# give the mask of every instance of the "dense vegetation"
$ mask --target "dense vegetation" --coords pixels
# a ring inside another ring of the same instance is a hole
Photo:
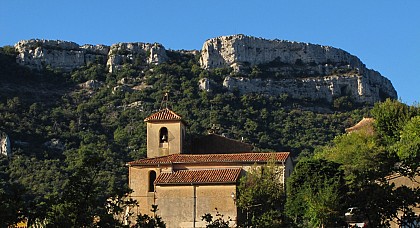
[[[357,207],[362,221],[367,222],[370,227],[388,227],[393,219],[399,226],[410,227],[417,227],[420,221],[419,217],[414,215],[412,210],[420,201],[419,177],[420,173],[420,126],[419,122],[420,112],[419,107],[410,107],[397,101],[386,100],[382,103],[377,103],[371,112],[375,120],[373,133],[366,129],[336,137],[331,144],[319,149],[313,157],[304,159],[298,163],[288,183],[288,194],[286,206],[286,213],[294,219],[294,224],[299,227],[329,227],[339,224],[339,215],[343,215],[346,208],[351,207]],[[413,184],[404,185],[404,182]],[[401,182],[402,178],[407,181]]]
[[[27,216],[31,222],[46,221],[54,225],[88,226],[95,222],[103,226],[116,226],[112,215],[120,213],[119,209],[125,202],[120,199],[128,192],[126,162],[145,156],[146,131],[143,119],[159,109],[164,94],[169,93],[169,107],[184,118],[188,125],[187,138],[191,139],[206,132],[213,126],[217,133],[253,144],[257,150],[291,151],[294,156],[312,154],[315,147],[324,145],[367,114],[369,108],[354,105],[347,97],[337,98],[335,104],[293,100],[286,95],[252,94],[241,95],[237,92],[228,92],[221,86],[216,86],[209,92],[198,90],[198,80],[207,77],[220,84],[225,76],[231,73],[229,69],[218,69],[207,71],[200,68],[196,56],[168,50],[169,62],[158,65],[146,65],[142,59],[137,58],[127,63],[117,72],[109,73],[104,64],[93,63],[69,73],[64,73],[48,67],[42,71],[32,71],[15,63],[15,50],[11,47],[2,47],[0,53],[0,130],[8,134],[12,143],[12,158],[1,157],[0,170],[0,200],[11,207],[2,215],[2,225],[17,221],[17,216]],[[101,83],[97,88],[86,88],[79,85],[89,80],[96,80]],[[324,112],[316,112],[320,107]],[[93,220],[98,215],[101,220]],[[138,89],[131,89],[135,84]]]
[[[338,136],[329,144],[318,148],[314,154],[300,159],[287,183],[286,194],[286,201],[283,188],[277,181],[275,165],[269,164],[260,168],[252,169],[249,174],[241,179],[238,189],[238,207],[246,212],[245,226],[260,227],[344,227],[349,222],[365,223],[370,227],[389,227],[392,222],[401,227],[418,227],[420,219],[413,210],[420,202],[420,189],[419,185],[420,169],[420,109],[416,107],[410,107],[397,101],[387,100],[378,104],[370,111],[375,120],[372,127],[366,126],[356,131]],[[351,214],[345,215],[346,209],[350,207],[354,209]]]

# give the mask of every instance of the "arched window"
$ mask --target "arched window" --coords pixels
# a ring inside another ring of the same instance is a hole
[[[168,142],[168,129],[166,127],[162,127],[160,130],[159,137],[159,141],[160,143],[164,143]]]
[[[152,171],[149,172],[149,187],[148,192],[154,192],[154,182],[156,179],[156,172],[152,170]]]

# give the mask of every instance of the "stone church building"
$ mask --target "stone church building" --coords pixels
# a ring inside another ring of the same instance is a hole
[[[218,212],[224,215],[224,219],[231,218],[230,226],[235,226],[241,218],[241,212],[237,207],[236,202],[239,180],[244,175],[254,166],[260,166],[274,160],[282,174],[281,182],[285,183],[286,178],[290,176],[293,167],[290,152],[274,152],[266,153],[252,152],[252,146],[245,143],[214,134],[210,134],[191,142],[187,151],[185,141],[186,124],[180,116],[166,107],[144,119],[147,125],[147,158],[129,162],[129,186],[133,191],[129,196],[138,202],[138,207],[130,209],[134,218],[139,213],[152,215],[151,209],[153,205],[158,205],[157,213],[164,221],[168,227],[205,227],[205,223],[200,219],[204,214],[210,213],[214,216],[217,208]]]

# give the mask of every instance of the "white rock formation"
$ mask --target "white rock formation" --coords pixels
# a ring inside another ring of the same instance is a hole
[[[5,133],[4,132],[0,132],[0,155],[2,155],[10,157],[11,155],[11,146],[9,136]]]
[[[390,81],[375,71],[366,68],[364,64],[356,57],[342,50],[333,47],[279,40],[270,40],[241,35],[216,37],[206,41],[203,46],[200,59],[201,68],[210,69],[225,67],[232,67],[236,73],[260,64],[275,64],[269,68],[273,79],[250,79],[238,77],[226,77],[223,85],[229,89],[237,89],[242,93],[254,93],[252,92],[275,94],[287,93],[290,97],[298,99],[321,99],[331,102],[334,97],[348,95],[358,102],[364,102],[372,104],[386,97],[397,98],[397,94]],[[355,74],[340,74],[333,71],[342,69],[351,71]],[[275,73],[286,75],[286,79],[275,77]]]
[[[345,63],[354,68],[363,68],[364,66],[358,58],[342,50],[328,46],[324,46],[305,43],[293,42],[281,40],[270,40],[242,35],[235,35],[231,36],[223,36],[207,40],[203,45],[201,53],[200,64],[205,69],[210,69],[222,67],[232,67],[238,72],[242,66],[268,63],[275,60],[289,64],[295,64],[296,62],[321,64],[330,63]]]
[[[224,36],[207,40],[203,46],[200,57],[201,68],[212,69],[222,67],[232,67],[236,73],[242,73],[256,65],[265,64],[268,72],[272,73],[272,79],[249,79],[237,77],[227,77],[224,83],[225,87],[229,89],[235,88],[244,93],[256,92],[269,93],[288,93],[290,97],[306,99],[324,99],[331,102],[334,97],[345,95],[351,96],[355,101],[373,103],[386,97],[397,98],[397,94],[390,81],[375,71],[366,68],[364,64],[355,56],[343,50],[326,46],[280,40],[270,40],[242,35]],[[120,69],[126,63],[145,65],[162,63],[168,60],[165,48],[159,43],[121,43],[115,44],[110,47],[105,45],[86,45],[80,46],[76,43],[56,40],[28,40],[19,42],[14,46],[18,52],[17,63],[39,70],[49,66],[69,72],[74,69],[92,62],[106,63],[110,72]],[[120,91],[129,92],[146,88],[148,86],[130,84],[128,78],[119,82],[123,85],[115,87],[113,91]],[[215,84],[211,79],[201,79],[198,87],[203,90],[210,91]],[[198,51],[178,51],[185,54],[198,54]],[[90,87],[96,85],[88,82],[85,86]],[[339,73],[344,69],[348,73]]]
[[[211,90],[210,87],[210,80],[207,78],[202,78],[204,79],[200,79],[199,82],[199,89],[202,90],[209,92]]]
[[[65,72],[69,72],[76,68],[86,65],[90,62],[107,63],[110,72],[121,67],[122,64],[128,61],[136,61],[136,58],[144,58],[139,60],[149,64],[157,64],[167,61],[166,49],[161,44],[139,43],[121,43],[115,44],[110,47],[105,45],[92,45],[88,44],[81,46],[73,42],[62,41],[58,40],[48,40],[33,39],[20,41],[14,45],[18,52],[17,63],[34,69],[41,70],[48,66],[54,69],[60,69]]]
[[[83,83],[79,84],[79,87],[87,89],[98,89],[103,86],[103,83],[97,80],[89,80]]]
[[[165,48],[160,44],[156,43],[152,44],[148,43],[142,43],[120,43],[112,45],[109,52],[108,57],[107,65],[109,68],[109,72],[112,72],[121,67],[124,62],[132,62],[136,61],[136,58],[140,58],[140,61],[144,59],[147,64],[158,64],[167,61],[168,57],[167,57]]]
[[[51,66],[53,68],[58,68],[64,71],[70,71],[75,68],[85,65],[84,51],[80,49],[80,47],[76,43],[63,41],[39,40],[35,40],[21,41],[15,44],[15,48],[19,53],[17,57],[17,61],[19,64],[27,66],[31,68],[41,70],[47,66]]]
[[[334,97],[347,96],[353,98],[356,102],[372,104],[381,100],[377,95],[379,92],[377,87],[367,86],[366,81],[368,80],[359,75],[336,76],[330,76],[318,77],[275,80],[270,79],[266,80],[258,79],[251,79],[240,77],[226,77],[223,83],[223,86],[230,90],[238,90],[241,94],[250,93],[263,93],[273,95],[287,94],[291,98],[317,101],[318,100],[323,100],[328,102],[332,102]]]

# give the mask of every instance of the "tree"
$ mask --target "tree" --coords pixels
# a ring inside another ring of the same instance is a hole
[[[23,199],[22,199],[24,191],[23,186],[11,180],[11,179],[7,170],[8,162],[7,157],[0,155],[0,204],[2,205],[0,208],[0,227],[8,227],[13,224],[17,223],[19,220],[23,218],[23,209],[24,211]]]
[[[224,220],[223,215],[218,212],[217,208],[215,208],[216,210],[216,215],[217,219],[213,220],[213,216],[209,213],[206,213],[206,214],[202,216],[202,220],[206,222],[207,223],[206,228],[226,228],[230,227],[229,224],[229,223],[231,220],[229,217],[228,220]]]
[[[50,159],[41,160],[34,157],[30,157],[21,155],[13,156],[8,167],[11,178],[13,178],[15,183],[20,185],[24,188],[23,197],[25,202],[24,209],[22,212],[29,219],[28,223],[31,224],[35,222],[35,220],[42,221],[46,218],[46,214],[53,199],[59,195],[62,191],[65,177],[61,168],[62,163],[58,160],[48,160]],[[23,170],[22,167],[26,167]]]
[[[82,145],[79,149],[75,150],[66,151],[66,165],[67,163],[66,174],[68,179],[66,183],[62,194],[51,207],[48,218],[51,225],[58,226],[62,226],[83,227],[96,225],[103,226],[117,226],[119,222],[114,219],[114,213],[117,207],[109,207],[110,201],[114,198],[122,198],[129,191],[124,184],[125,180],[123,166],[111,151],[104,148],[100,141],[96,144],[92,144]]]
[[[158,210],[158,206],[156,205],[152,205],[151,213],[152,212],[153,212],[153,216],[152,217],[146,214],[140,214],[137,216],[136,223],[133,227],[136,228],[165,228],[166,226],[165,222],[164,222],[160,216],[156,215],[156,213]]]
[[[255,166],[248,172],[246,176],[242,177],[238,189],[238,198],[237,200],[238,206],[246,215],[246,220],[244,225],[248,226],[267,227],[278,227],[284,223],[284,217],[282,213],[285,199],[284,188],[283,183],[280,182],[283,178],[283,170],[278,168],[274,161],[270,161],[268,164],[261,166]]]
[[[397,154],[401,162],[401,171],[411,177],[413,177],[416,175],[420,175],[420,116],[415,116],[403,126],[400,136],[400,140],[394,146],[397,152]]]
[[[363,131],[353,132],[336,137],[330,146],[325,147],[314,156],[316,157],[339,163],[345,174],[346,185],[349,190],[347,194],[347,206],[358,207],[372,227],[387,226],[390,220],[397,219],[400,211],[406,218],[411,212],[409,208],[419,203],[418,190],[404,186],[397,186],[389,179],[390,175],[407,175],[413,178],[418,171],[419,163],[419,125],[420,121],[415,117],[409,117],[418,115],[418,109],[388,99],[384,102],[376,104],[372,111],[375,121],[373,134]]]
[[[341,164],[341,168],[344,172],[347,184],[352,186],[356,189],[360,188],[361,184],[376,180],[389,174],[392,170],[393,165],[396,160],[395,156],[387,151],[385,147],[380,145],[377,141],[377,137],[364,131],[354,132],[349,134],[345,134],[338,136],[332,141],[332,145],[323,147],[320,152],[315,154],[315,158],[322,159]]]
[[[385,143],[389,145],[395,143],[399,138],[399,132],[406,122],[406,121],[410,119],[410,116],[414,114],[407,105],[404,104],[395,100],[392,100],[388,98],[384,102],[376,103],[371,111],[372,116],[375,120],[375,130],[377,134],[381,136]]]
[[[336,226],[340,221],[340,214],[344,212],[344,206],[346,189],[344,179],[344,173],[339,169],[340,164],[320,159],[308,158],[300,161],[296,166],[293,173],[287,182],[287,190],[286,213],[295,225],[299,227],[327,227]]]

